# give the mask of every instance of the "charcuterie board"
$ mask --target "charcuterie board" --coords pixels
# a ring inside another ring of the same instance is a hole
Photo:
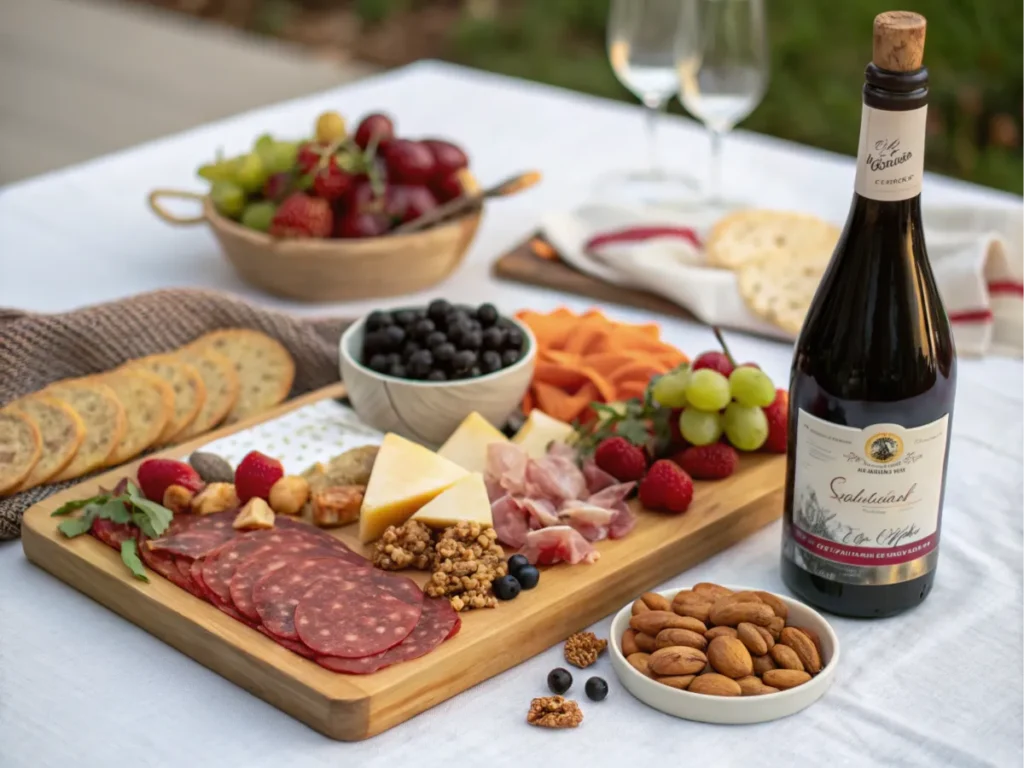
[[[23,526],[23,547],[29,560],[209,668],[329,737],[345,741],[365,739],[394,726],[480,682],[511,668],[619,608],[626,600],[721,551],[779,517],[782,508],[783,456],[768,454],[744,456],[740,470],[724,481],[697,483],[693,504],[684,515],[674,516],[638,511],[639,523],[625,539],[597,543],[601,558],[594,564],[558,565],[545,569],[540,587],[495,609],[464,612],[461,632],[426,656],[364,676],[337,675],[297,655],[155,574],[146,583],[132,579],[116,552],[88,535],[69,540],[60,534],[51,512],[67,501],[95,495],[100,487],[112,487],[121,477],[134,475],[136,464],[129,464],[55,495],[27,511]],[[164,452],[165,457],[183,457],[204,445],[287,417],[291,411],[344,396],[343,385],[335,385],[292,401],[275,410]],[[334,530],[338,537],[360,552],[355,525]]]

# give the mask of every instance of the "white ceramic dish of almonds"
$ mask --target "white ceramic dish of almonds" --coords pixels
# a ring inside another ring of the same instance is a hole
[[[611,625],[610,654],[613,667],[619,680],[632,695],[649,706],[673,716],[694,721],[718,724],[751,724],[776,720],[799,712],[818,700],[830,688],[840,656],[840,646],[836,634],[824,617],[806,605],[783,595],[777,595],[788,607],[787,625],[808,627],[819,635],[823,667],[821,671],[804,684],[775,693],[753,696],[714,696],[675,689],[645,676],[629,664],[622,652],[621,637],[628,628],[632,612],[632,603],[626,605],[614,618]],[[681,590],[672,588],[658,593],[670,601]],[[753,590],[749,587],[730,587],[735,592]]]

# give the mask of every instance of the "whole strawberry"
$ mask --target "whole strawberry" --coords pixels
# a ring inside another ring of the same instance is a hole
[[[599,468],[610,474],[621,482],[639,481],[644,475],[647,469],[647,461],[645,451],[622,437],[611,437],[603,440],[598,446],[595,452],[594,459]]]
[[[271,488],[284,474],[283,466],[278,460],[256,451],[252,451],[242,459],[235,471],[235,490],[240,502],[244,504],[252,498],[258,497],[268,501]]]
[[[769,430],[767,438],[761,450],[777,453],[783,453],[787,452],[788,434],[788,391],[783,389],[778,389],[773,403],[763,409],[767,418]]]
[[[142,461],[137,471],[137,476],[140,488],[147,499],[163,504],[164,495],[167,488],[172,485],[181,486],[192,492],[197,492],[204,487],[204,483],[197,472],[188,464],[177,460],[153,458]]]
[[[664,511],[678,514],[687,511],[693,497],[693,482],[691,477],[674,462],[666,459],[654,462],[639,486],[639,499],[644,507],[651,510]]]
[[[702,446],[691,446],[672,457],[673,461],[689,474],[692,478],[704,480],[724,479],[734,473],[738,463],[738,454],[732,446],[726,443],[720,442]]]
[[[327,165],[316,173],[313,182],[313,191],[319,197],[332,202],[345,196],[350,190],[354,183],[354,177],[340,168],[333,157]]]
[[[325,238],[330,236],[333,228],[333,213],[328,200],[313,197],[297,191],[285,199],[278,208],[270,225],[269,232],[273,237],[288,238]]]

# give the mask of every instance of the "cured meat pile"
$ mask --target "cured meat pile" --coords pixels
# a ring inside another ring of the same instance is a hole
[[[491,502],[494,526],[500,540],[511,547],[521,548],[523,554],[534,564],[594,562],[599,554],[590,543],[608,538],[615,539],[628,535],[637,521],[625,499],[634,490],[635,482],[620,483],[589,459],[580,468],[576,463],[575,450],[557,441],[550,446],[546,456],[532,460],[524,449],[514,443],[491,443],[488,448],[485,478]]]
[[[176,515],[164,537],[150,541],[135,527],[96,518],[90,532],[99,540],[118,550],[125,539],[136,538],[140,557],[147,566],[170,581],[286,647],[334,672],[364,675],[424,655],[457,633],[462,623],[447,599],[427,597],[411,579],[374,569],[369,561],[331,535],[300,522],[278,516],[275,529],[241,532],[232,528],[235,510],[207,516]]]

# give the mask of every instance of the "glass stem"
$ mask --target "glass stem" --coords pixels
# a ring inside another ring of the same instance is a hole
[[[662,174],[659,159],[657,136],[657,125],[659,113],[667,101],[650,98],[644,100],[646,115],[645,119],[648,137],[649,170],[652,177],[657,178]]]
[[[709,158],[709,173],[707,183],[707,198],[710,203],[716,204],[722,202],[721,177],[721,149],[724,131],[714,128],[709,128],[710,149]]]

